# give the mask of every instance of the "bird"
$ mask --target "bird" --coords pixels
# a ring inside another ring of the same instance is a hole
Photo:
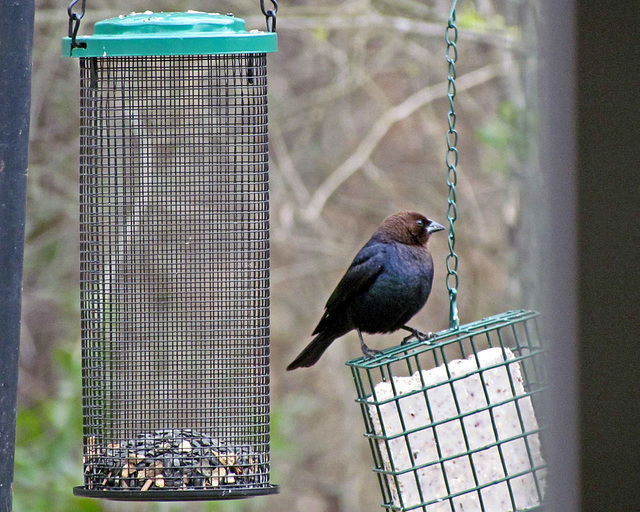
[[[314,338],[288,367],[287,371],[314,365],[334,340],[355,329],[359,336],[363,357],[369,358],[381,352],[366,346],[362,333],[390,333],[402,329],[411,332],[403,341],[416,337],[421,338],[427,336],[419,331],[408,326],[407,322],[425,305],[431,291],[434,272],[433,260],[427,246],[431,234],[446,229],[441,225],[417,212],[403,211],[391,215],[384,219],[369,240],[356,255],[348,269],[326,302],[324,313],[313,332]]]

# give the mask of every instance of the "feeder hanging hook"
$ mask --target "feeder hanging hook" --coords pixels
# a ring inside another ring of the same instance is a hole
[[[266,18],[267,32],[276,32],[276,16],[278,9],[278,4],[276,0],[270,0],[274,7],[271,9],[266,9],[265,4],[265,0],[260,0],[260,4],[262,12]]]
[[[84,16],[86,8],[86,0],[82,0],[82,4],[81,11],[77,12],[73,11],[74,6],[80,1],[78,0],[72,0],[67,9],[68,14],[69,18],[68,31],[68,35],[71,39],[71,47],[76,48],[82,46],[81,44],[77,43],[76,38],[79,28],[81,20]]]

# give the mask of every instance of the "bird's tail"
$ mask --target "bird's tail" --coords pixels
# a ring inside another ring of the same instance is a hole
[[[322,332],[315,337],[302,351],[291,364],[287,368],[287,372],[301,367],[309,367],[314,365],[335,339],[345,333],[338,334],[331,332]]]

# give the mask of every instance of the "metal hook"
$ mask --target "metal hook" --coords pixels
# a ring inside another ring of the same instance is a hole
[[[278,4],[276,0],[270,0],[273,5],[273,9],[266,9],[265,4],[265,0],[260,0],[261,9],[266,18],[267,31],[272,32],[276,32],[276,16],[278,9]]]
[[[86,0],[82,0],[82,5],[80,13],[73,11],[73,7],[81,0],[72,0],[67,9],[68,14],[69,18],[68,31],[68,35],[71,39],[71,48],[84,47],[84,43],[77,43],[76,38],[79,28],[80,24],[80,20],[84,17],[86,8]]]

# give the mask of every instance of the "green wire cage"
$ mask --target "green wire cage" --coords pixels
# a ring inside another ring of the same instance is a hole
[[[382,492],[385,509],[402,511],[418,510],[432,512],[481,510],[487,512],[537,510],[541,507],[545,484],[545,464],[541,452],[540,436],[542,429],[541,394],[544,389],[544,349],[540,340],[536,312],[518,309],[438,333],[429,343],[415,342],[389,349],[376,358],[349,361],[352,371],[377,474]]]
[[[370,446],[386,509],[396,511],[453,512],[496,512],[541,510],[544,500],[546,469],[541,442],[546,423],[542,404],[545,387],[545,349],[541,341],[536,311],[514,310],[461,326],[457,306],[458,278],[458,257],[455,252],[456,191],[458,162],[456,116],[454,107],[457,52],[456,0],[454,0],[446,29],[449,104],[446,159],[448,192],[449,252],[446,261],[450,308],[450,328],[425,341],[417,341],[385,350],[381,355],[368,359],[360,358],[347,363],[351,368]]]

